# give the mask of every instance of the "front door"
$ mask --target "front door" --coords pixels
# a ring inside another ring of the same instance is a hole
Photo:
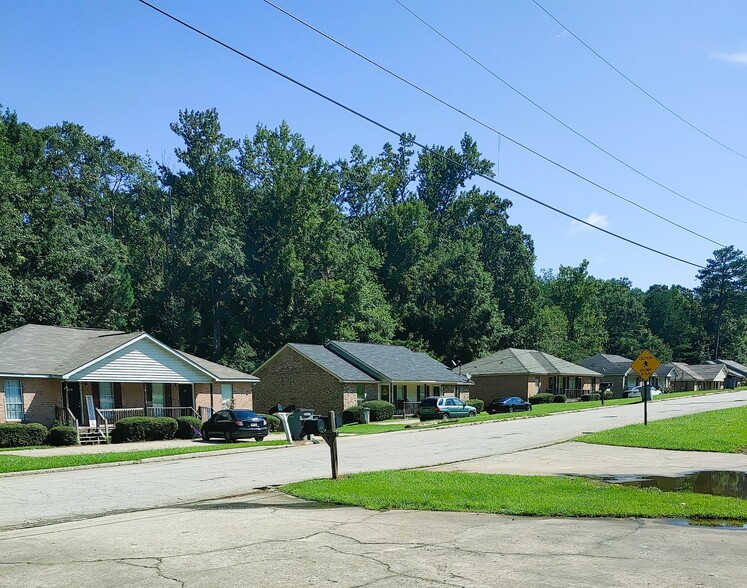
[[[188,407],[193,408],[193,389],[191,384],[179,384],[179,406],[184,407]]]
[[[69,409],[78,421],[79,424],[83,424],[83,416],[81,394],[79,382],[69,382],[67,385],[67,404]]]

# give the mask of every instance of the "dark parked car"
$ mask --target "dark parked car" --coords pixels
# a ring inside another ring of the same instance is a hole
[[[241,438],[253,438],[261,442],[268,434],[268,424],[266,419],[249,410],[219,410],[211,418],[202,425],[201,433],[202,439],[206,441],[214,437],[221,437],[229,443]]]
[[[533,406],[528,402],[518,397],[502,397],[492,401],[485,406],[485,411],[490,414],[502,412],[531,411]]]

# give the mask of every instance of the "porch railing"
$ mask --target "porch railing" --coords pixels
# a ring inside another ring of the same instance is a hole
[[[414,416],[417,410],[420,405],[420,402],[411,402],[405,401],[407,402],[403,402],[403,408],[402,406],[403,413],[403,417]]]
[[[147,407],[147,416],[170,417],[175,418],[183,416],[190,416],[200,418],[200,415],[195,410],[190,407]]]
[[[142,408],[115,408],[113,409],[99,409],[102,417],[106,419],[109,423],[113,424],[124,418],[141,416],[145,416],[145,410]]]
[[[60,422],[68,426],[75,428],[78,439],[78,444],[80,444],[80,431],[78,419],[74,415],[69,408],[67,408],[56,406],[55,409],[55,419]]]
[[[95,408],[96,416],[97,429],[101,430],[103,424],[103,428],[105,436],[108,440],[109,434],[109,421],[105,415],[101,411],[99,408]]]

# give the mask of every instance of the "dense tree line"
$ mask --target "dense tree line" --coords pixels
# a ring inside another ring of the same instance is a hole
[[[289,341],[319,343],[333,339],[405,344],[428,351],[446,362],[466,362],[506,346],[538,348],[573,361],[602,351],[631,357],[647,347],[663,360],[701,361],[716,355],[747,361],[747,260],[732,246],[718,251],[699,274],[699,288],[656,285],[643,292],[624,279],[602,280],[588,275],[588,261],[536,275],[532,238],[508,220],[511,202],[471,184],[474,174],[492,175],[493,163],[482,157],[475,142],[466,134],[458,147],[434,146],[416,155],[409,136],[371,156],[354,146],[347,159],[327,162],[284,124],[275,130],[261,126],[241,141],[224,135],[216,111],[182,111],[171,127],[184,146],[176,150],[178,165],[172,168],[118,150],[109,137],[94,137],[72,122],[35,130],[10,111],[0,114],[0,327],[2,331],[27,323],[147,330],[171,345],[248,371]]]

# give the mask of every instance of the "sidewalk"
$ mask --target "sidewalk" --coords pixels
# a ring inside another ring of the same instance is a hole
[[[0,455],[12,455],[36,457],[42,457],[87,454],[108,453],[178,448],[187,447],[216,445],[224,441],[215,441],[205,442],[198,438],[193,440],[174,439],[161,441],[148,441],[132,443],[69,446],[44,449],[29,449],[14,451],[2,451]],[[250,448],[257,443],[253,439],[235,441],[234,445],[243,448]],[[279,440],[285,440],[285,433],[271,433],[264,439],[268,441]]]

